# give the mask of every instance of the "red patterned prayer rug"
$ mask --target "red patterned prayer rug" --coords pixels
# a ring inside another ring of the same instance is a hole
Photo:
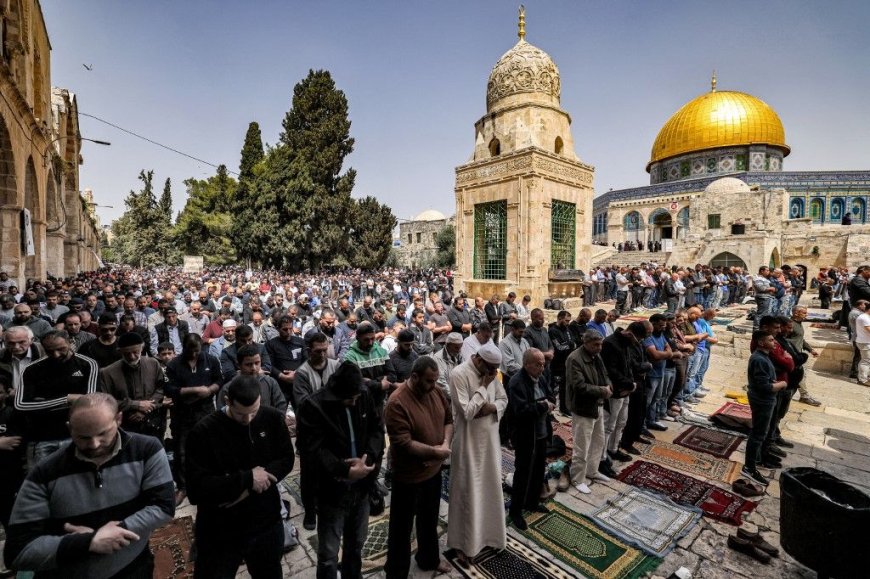
[[[736,525],[742,524],[744,516],[751,512],[758,504],[716,486],[654,463],[639,460],[634,462],[620,472],[618,478],[622,482],[641,488],[648,489],[664,494],[677,503],[687,504],[701,508],[706,515],[721,521]]]
[[[698,451],[707,453],[720,458],[729,458],[731,454],[740,444],[742,439],[738,436],[715,430],[708,429],[698,426],[691,426],[674,440],[675,444]]]
[[[194,564],[190,559],[190,551],[193,538],[193,517],[185,516],[171,521],[166,525],[155,530],[150,539],[150,547],[154,556],[154,577],[164,579],[184,579],[193,577]]]
[[[750,406],[732,402],[728,402],[714,413],[710,416],[710,420],[719,425],[724,427],[742,432],[747,432],[751,429],[752,423],[751,411]]]

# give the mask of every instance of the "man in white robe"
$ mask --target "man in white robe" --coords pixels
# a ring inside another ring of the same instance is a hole
[[[506,543],[506,530],[501,467],[501,448],[498,426],[508,403],[508,398],[497,374],[502,358],[498,347],[488,342],[474,355],[451,372],[450,381],[451,400],[454,417],[454,434],[451,457],[447,547],[458,550],[460,559],[466,560],[477,555],[485,546],[504,550]]]

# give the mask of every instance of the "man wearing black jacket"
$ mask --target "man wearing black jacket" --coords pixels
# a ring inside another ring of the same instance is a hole
[[[282,412],[260,404],[260,386],[255,376],[241,376],[230,384],[227,390],[227,405],[206,417],[195,426],[188,436],[186,459],[187,485],[190,501],[198,507],[195,530],[197,553],[194,575],[196,579],[234,577],[243,560],[252,579],[282,578],[281,558],[283,550],[284,532],[281,517],[281,503],[277,483],[291,472],[294,461],[294,450]]]
[[[567,330],[571,320],[570,312],[563,310],[558,313],[556,322],[549,325],[548,332],[554,351],[554,356],[550,366],[551,376],[553,382],[552,386],[555,395],[558,391],[559,412],[565,416],[570,415],[567,405],[567,398],[565,388],[566,362],[568,357],[578,345],[575,341],[572,333]]]
[[[647,337],[643,322],[632,322],[627,329],[616,332],[604,340],[601,355],[613,388],[613,395],[608,401],[605,429],[605,447],[610,458],[621,461],[630,460],[630,456],[619,450],[622,434],[628,420],[629,396],[638,390],[643,394],[643,383],[636,380],[632,362],[640,356],[639,349],[640,342]],[[631,442],[623,445],[630,454],[640,454]]]
[[[331,377],[325,387],[305,398],[299,409],[300,429],[307,433],[301,451],[312,457],[312,466],[315,470],[318,511],[318,551],[317,578],[335,578],[339,569],[343,578],[357,578],[361,576],[361,553],[367,534],[370,503],[369,497],[377,478],[375,466],[384,449],[384,433],[371,396],[362,386],[363,379],[359,369],[352,362],[344,362]],[[342,546],[342,562],[338,562],[338,548]]]

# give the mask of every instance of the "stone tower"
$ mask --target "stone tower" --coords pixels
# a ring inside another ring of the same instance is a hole
[[[541,305],[546,297],[578,296],[579,284],[558,281],[551,270],[589,269],[594,168],[580,161],[574,150],[570,115],[560,107],[561,80],[558,69],[548,54],[525,41],[525,14],[520,8],[519,40],[494,66],[487,82],[487,113],[475,123],[475,144],[473,156],[468,163],[456,168],[456,284],[471,296],[481,295],[488,299],[494,293],[502,297],[509,291],[531,295],[535,305]]]

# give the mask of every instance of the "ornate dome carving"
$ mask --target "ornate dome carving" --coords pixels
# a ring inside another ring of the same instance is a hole
[[[556,105],[560,103],[560,75],[557,67],[548,54],[520,38],[515,46],[505,53],[494,66],[489,77],[487,89],[487,109],[491,110],[496,102],[509,96],[525,93],[536,93],[544,95]]]
[[[705,194],[714,195],[714,196],[729,195],[729,196],[740,193],[749,193],[751,190],[748,184],[738,178],[730,177],[723,177],[709,184],[705,189]]]
[[[653,144],[650,163],[688,153],[721,147],[762,144],[779,148],[787,155],[791,150],[786,144],[783,124],[774,109],[760,99],[745,93],[734,91],[715,91],[715,84],[713,90],[694,99],[677,111],[664,125]]]

